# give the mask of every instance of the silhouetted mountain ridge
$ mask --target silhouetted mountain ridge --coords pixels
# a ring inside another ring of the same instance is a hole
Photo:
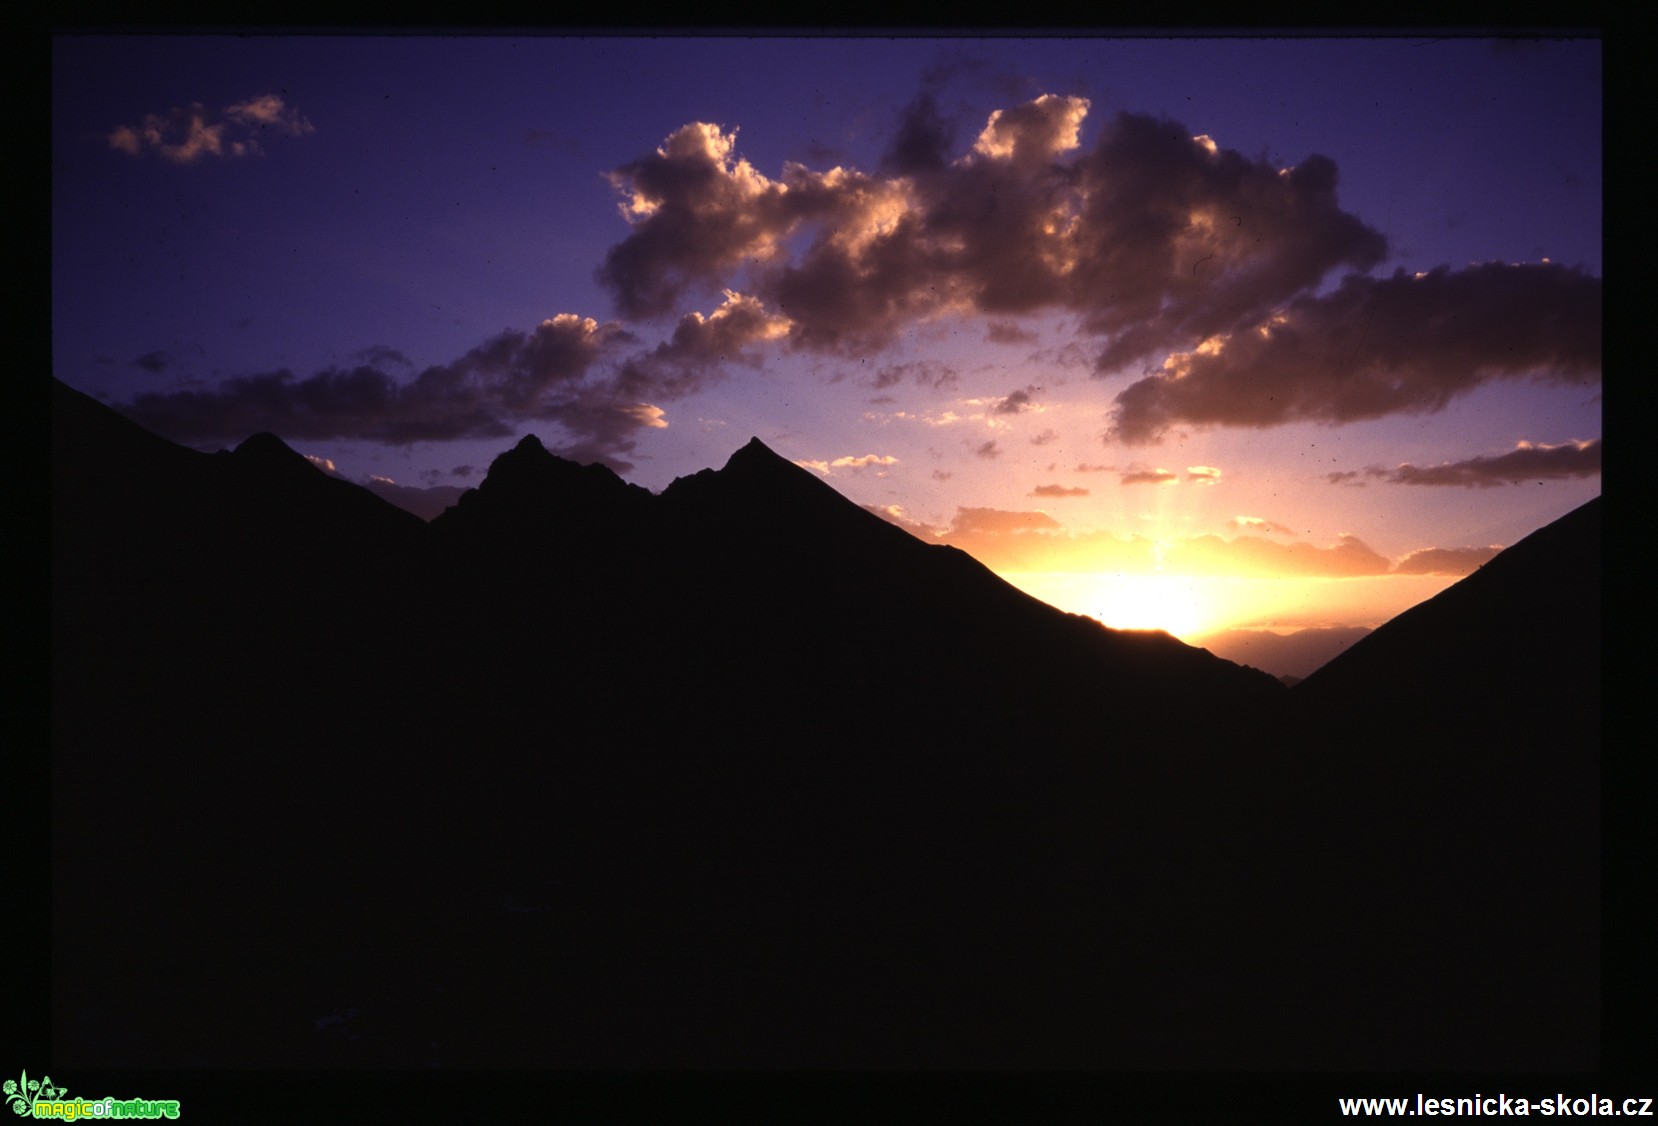
[[[1593,1069],[1598,1025],[1596,781],[1592,757],[1469,745],[1377,676],[1331,716],[1294,708],[1300,692],[1161,635],[1112,630],[1029,599],[962,552],[910,538],[757,442],[655,495],[526,440],[499,456],[478,488],[429,524],[313,467],[271,436],[210,456],[171,445],[55,383],[52,464],[54,1059],[69,1067],[570,1068]],[[85,904],[144,926],[85,926]],[[1525,708],[1549,697],[1552,681],[1524,685]],[[1373,724],[1393,741],[1344,737]]]

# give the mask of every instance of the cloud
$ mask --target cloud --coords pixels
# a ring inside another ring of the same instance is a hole
[[[1057,432],[1051,429],[1045,429],[1037,435],[1032,436],[1029,440],[1031,444],[1039,446],[1048,444],[1056,440],[1059,436]]]
[[[1393,570],[1395,574],[1420,574],[1465,575],[1470,574],[1503,550],[1498,546],[1450,548],[1427,548],[1412,552],[1399,561]]]
[[[330,475],[337,476],[338,471],[331,459],[315,455],[302,455],[317,468]]]
[[[1007,396],[994,404],[991,408],[993,413],[1002,414],[1017,414],[1030,409],[1035,405],[1032,396],[1039,388],[1033,386],[1026,389],[1015,390]]]
[[[1003,451],[998,446],[995,440],[991,439],[976,447],[973,451],[976,456],[987,459],[993,459],[1000,456]]]
[[[867,511],[899,527],[920,539],[930,542],[938,542],[939,530],[925,524],[910,519],[900,505],[894,504],[882,506],[860,505]]]
[[[842,469],[855,471],[877,466],[881,470],[876,476],[885,476],[885,469],[900,462],[897,457],[889,455],[866,454],[861,456],[844,456],[829,460],[796,460],[794,464],[815,470],[826,476],[831,476],[835,470]]]
[[[1223,473],[1218,468],[1205,466],[1188,466],[1186,480],[1199,486],[1209,486],[1219,483]]]
[[[721,365],[730,361],[756,366],[759,357],[750,347],[785,336],[789,326],[787,318],[768,312],[759,300],[727,289],[722,303],[709,317],[694,311],[680,317],[670,338],[649,351],[627,360],[619,372],[617,383],[619,393],[636,398],[676,398],[696,390],[722,376]]]
[[[884,366],[877,370],[871,385],[877,389],[884,389],[906,380],[937,389],[952,387],[958,382],[959,377],[955,368],[933,359],[922,360]]]
[[[1087,488],[1075,487],[1067,487],[1057,484],[1036,486],[1029,495],[1036,497],[1079,497],[1091,495]]]
[[[774,180],[736,152],[736,130],[703,121],[683,125],[654,151],[610,173],[631,231],[608,251],[597,275],[625,317],[666,316],[690,287],[724,288],[743,274],[743,287],[790,317],[790,347],[851,355],[872,353],[918,322],[955,314],[984,314],[1002,340],[1016,339],[1015,317],[1043,310],[1079,313],[1084,331],[1109,339],[1095,363],[1103,374],[1148,355],[1256,322],[1339,267],[1363,271],[1381,261],[1387,247],[1384,238],[1336,206],[1336,165],[1319,155],[1285,169],[1225,149],[1171,120],[1118,112],[1087,150],[1080,144],[1088,99],[1050,94],[991,113],[965,152],[951,154],[954,133],[926,91],[907,107],[886,158],[874,173],[838,165],[820,172],[789,161]]]
[[[1277,534],[1294,535],[1293,530],[1284,525],[1257,517],[1247,516],[1236,516],[1230,523],[1235,527],[1247,530],[1268,532]]]
[[[157,350],[138,356],[131,361],[133,365],[153,374],[159,374],[168,367],[169,357],[165,352]]]
[[[508,330],[486,340],[455,361],[426,368],[408,382],[398,380],[372,364],[328,369],[303,378],[284,370],[228,379],[212,390],[143,393],[122,408],[139,423],[182,442],[234,439],[265,429],[292,440],[357,438],[392,444],[511,436],[514,423],[553,420],[570,433],[564,453],[621,466],[637,429],[666,426],[661,408],[631,398],[619,379],[584,379],[607,349],[632,338],[617,325],[561,313],[528,332]]]
[[[226,158],[251,156],[262,153],[261,139],[268,134],[299,137],[316,131],[310,122],[276,95],[267,94],[223,108],[217,120],[211,120],[201,103],[171,109],[167,115],[149,114],[140,126],[119,126],[106,137],[111,148],[135,157],[152,150],[170,162],[189,165],[206,156]]]
[[[1339,424],[1403,413],[1430,414],[1486,382],[1502,379],[1599,383],[1601,376],[1601,280],[1557,264],[1487,263],[1456,271],[1443,267],[1413,276],[1400,270],[1385,279],[1351,275],[1327,296],[1303,296],[1246,329],[1207,337],[1194,350],[1168,355],[1161,371],[1137,381],[1118,395],[1109,437],[1131,444],[1156,441],[1165,429],[1178,423],[1206,426],[1272,426],[1304,421]]]
[[[1122,474],[1119,483],[1123,485],[1150,484],[1178,484],[1180,479],[1178,474],[1163,468],[1132,470]]]
[[[1395,484],[1484,488],[1533,481],[1569,479],[1599,475],[1601,468],[1601,439],[1547,445],[1520,441],[1512,452],[1496,456],[1479,456],[1461,461],[1423,467],[1404,463],[1391,470],[1374,469],[1370,475]]]
[[[1390,562],[1353,535],[1341,535],[1334,546],[1320,547],[1304,543],[1283,544],[1248,535],[1231,540],[1206,534],[1179,541],[1165,549],[1163,564],[1168,571],[1194,575],[1291,576],[1351,577],[1388,574],[1391,569]]]
[[[1062,526],[1053,517],[1042,511],[1012,511],[983,507],[959,507],[948,533],[953,536],[974,533],[991,533],[998,534],[1021,533],[1036,530],[1057,530]]]
[[[1014,321],[993,319],[986,325],[986,340],[991,343],[1008,344],[1021,343],[1026,344],[1038,342],[1038,335],[1022,328]]]

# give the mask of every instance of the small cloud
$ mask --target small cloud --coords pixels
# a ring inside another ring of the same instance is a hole
[[[215,120],[200,103],[174,108],[165,115],[148,114],[140,126],[120,125],[106,136],[111,149],[136,157],[148,150],[175,164],[191,164],[208,155],[227,159],[262,154],[261,139],[270,133],[298,137],[315,131],[310,122],[276,95],[268,94],[225,107]]]
[[[1187,471],[1187,481],[1200,485],[1213,485],[1219,482],[1222,476],[1221,471],[1217,468],[1205,466],[1188,466]]]
[[[860,456],[844,456],[829,460],[797,460],[793,463],[803,468],[812,469],[826,476],[832,476],[835,470],[859,470],[875,467],[881,470],[876,476],[885,476],[884,468],[897,464],[900,459],[890,455],[867,454]]]
[[[450,475],[463,479],[469,478],[475,471],[473,466],[469,464],[457,466],[450,470]]]
[[[1002,344],[1028,344],[1038,342],[1038,335],[1022,328],[1015,322],[1008,320],[992,320],[987,325],[986,336],[987,342]]]
[[[166,352],[157,350],[141,355],[132,360],[132,364],[153,374],[159,374],[168,367],[169,360]]]
[[[993,459],[999,456],[1003,452],[998,446],[995,440],[992,439],[975,448],[973,452],[976,456],[987,459]]]
[[[1002,414],[1016,414],[1027,410],[1034,406],[1032,393],[1041,389],[1032,386],[1026,389],[1016,390],[995,404],[991,409],[993,413]]]
[[[335,463],[330,459],[314,455],[306,454],[305,458],[319,469],[328,474],[337,476],[338,472]]]
[[[1058,438],[1057,432],[1051,429],[1045,429],[1040,433],[1030,438],[1031,444],[1039,446],[1049,444]]]
[[[1036,497],[1081,497],[1090,495],[1090,491],[1086,488],[1076,487],[1067,487],[1057,484],[1037,486],[1029,495]]]
[[[1179,475],[1163,468],[1132,470],[1123,474],[1120,478],[1120,485],[1154,484],[1158,485],[1169,484],[1178,484],[1180,480]]]
[[[1236,516],[1230,523],[1236,528],[1251,531],[1261,531],[1286,535],[1294,535],[1293,530],[1284,525],[1257,517],[1249,516]]]

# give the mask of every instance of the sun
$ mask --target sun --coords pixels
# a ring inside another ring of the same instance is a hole
[[[1163,630],[1181,639],[1202,634],[1214,627],[1219,609],[1214,584],[1198,577],[1154,574],[1053,572],[1030,572],[1004,573],[1000,576],[1025,592],[1066,611],[1093,617],[1111,628]]]
[[[1086,612],[1111,628],[1163,630],[1177,637],[1196,634],[1206,626],[1208,617],[1200,584],[1190,577],[1117,573],[1094,576],[1093,589],[1080,600]]]

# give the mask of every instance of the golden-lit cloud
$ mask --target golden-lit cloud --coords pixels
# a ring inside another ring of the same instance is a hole
[[[610,173],[631,233],[609,250],[597,275],[626,317],[667,315],[690,287],[724,288],[742,275],[744,288],[788,314],[790,347],[852,355],[872,354],[915,324],[952,314],[985,314],[991,339],[1006,343],[1029,340],[1014,318],[1041,310],[1079,313],[1084,331],[1105,341],[1095,363],[1101,372],[1116,371],[1136,359],[1254,324],[1340,267],[1369,269],[1387,249],[1383,237],[1337,207],[1334,162],[1315,155],[1288,170],[1236,153],[1167,119],[1118,112],[1086,151],[1079,142],[1089,103],[1083,97],[1049,94],[992,113],[964,154],[945,152],[954,131],[927,91],[907,108],[881,170],[869,172],[838,165],[822,171],[787,162],[774,180],[736,152],[736,130],[696,121],[673,132],[656,150]]]
[[[313,125],[275,94],[267,94],[225,107],[215,120],[200,103],[171,109],[167,114],[148,114],[140,126],[118,126],[106,138],[111,148],[135,156],[152,151],[174,164],[191,164],[206,156],[225,158],[246,157],[262,153],[261,139],[269,133],[295,137],[315,132]]]
[[[848,470],[855,471],[874,467],[878,470],[876,476],[885,476],[885,469],[900,462],[897,457],[890,455],[867,454],[859,456],[844,456],[829,460],[796,460],[793,464],[814,470],[826,476],[831,476],[837,470]]]
[[[1180,480],[1179,475],[1165,468],[1152,468],[1150,469],[1132,469],[1122,474],[1118,482],[1123,485],[1149,484],[1162,485],[1178,484]]]

